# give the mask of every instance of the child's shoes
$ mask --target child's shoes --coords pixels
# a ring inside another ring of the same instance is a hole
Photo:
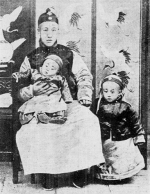
[[[99,173],[104,174],[111,174],[112,170],[112,167],[111,166],[107,166],[104,162],[103,164],[100,164],[98,165],[99,169]]]

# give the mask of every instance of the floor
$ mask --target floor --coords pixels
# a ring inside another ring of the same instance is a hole
[[[41,186],[38,175],[36,178],[37,182],[37,184],[31,184],[30,181],[30,176],[24,176],[22,171],[19,175],[20,184],[13,184],[12,181],[12,164],[9,162],[0,162],[0,194],[43,194],[47,193],[56,194],[122,194],[120,193],[127,194],[145,194],[150,193],[150,146],[149,144],[148,147],[148,169],[146,170],[142,170],[136,175],[129,179],[123,180],[125,181],[110,182],[102,181],[98,180],[93,183],[89,183],[88,185],[81,189],[74,188],[73,186],[69,186],[64,178],[59,180],[58,185],[59,183],[59,187],[51,191],[45,191]],[[149,143],[150,144],[150,141],[148,141]]]

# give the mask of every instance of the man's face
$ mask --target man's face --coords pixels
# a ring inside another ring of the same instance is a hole
[[[46,59],[45,62],[44,62],[42,67],[41,68],[41,73],[46,76],[51,76],[56,75],[59,70],[59,66],[55,61],[50,59]]]
[[[120,93],[121,92],[120,87],[117,83],[109,81],[105,82],[104,81],[102,88],[103,88],[102,90],[104,98],[109,102],[112,102],[117,99]]]
[[[58,24],[54,22],[47,21],[42,23],[39,26],[39,30],[41,41],[45,44],[43,45],[49,46],[47,47],[53,46],[57,39],[58,31]]]

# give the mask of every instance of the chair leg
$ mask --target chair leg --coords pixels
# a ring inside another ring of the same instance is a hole
[[[16,171],[14,172],[13,173],[13,184],[18,184],[18,172]]]
[[[18,174],[20,166],[20,159],[19,155],[14,155],[13,158],[13,182],[14,184],[18,184],[19,180],[18,182]]]
[[[20,158],[19,152],[17,148],[16,144],[14,144],[13,155],[12,168],[13,166],[13,182],[14,184],[18,184],[19,183],[19,179],[18,174],[20,170],[21,159]]]
[[[35,184],[36,183],[35,178],[35,174],[31,174],[31,184]]]

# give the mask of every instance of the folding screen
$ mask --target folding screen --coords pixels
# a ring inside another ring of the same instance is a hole
[[[27,1],[19,0],[18,1],[12,0],[0,0],[0,10],[2,15],[9,13],[17,7],[19,6],[23,6],[22,12],[13,27],[20,30],[9,35],[5,33],[6,39],[10,42],[22,37],[26,37],[26,42],[19,47],[14,53],[13,59],[15,62],[15,69],[19,69],[22,61],[26,54],[30,52],[36,46],[38,46],[37,20],[40,14],[44,12],[49,7],[54,7],[59,19],[60,26],[58,42],[67,46],[78,52],[88,66],[92,73],[94,78],[93,82],[94,90],[93,99],[99,96],[99,81],[106,75],[114,71],[119,71],[124,70],[130,73],[130,81],[125,97],[136,109],[141,114],[142,122],[146,130],[150,125],[149,112],[149,82],[149,68],[148,64],[149,60],[148,50],[149,36],[148,32],[149,28],[148,22],[149,14],[148,10],[149,8],[149,0],[66,0],[25,0]]]
[[[97,25],[96,42],[97,46],[96,48],[97,56],[96,60],[97,62],[96,69],[97,67],[96,76],[96,95],[98,95],[98,89],[101,78],[112,72],[125,71],[127,72],[130,79],[128,86],[125,92],[125,96],[126,100],[130,102],[136,109],[138,112],[139,108],[139,98],[140,68],[140,9],[140,0],[130,0],[132,1],[124,0],[108,0],[106,1],[102,0],[98,0],[97,3],[96,17],[97,17],[96,23]]]

